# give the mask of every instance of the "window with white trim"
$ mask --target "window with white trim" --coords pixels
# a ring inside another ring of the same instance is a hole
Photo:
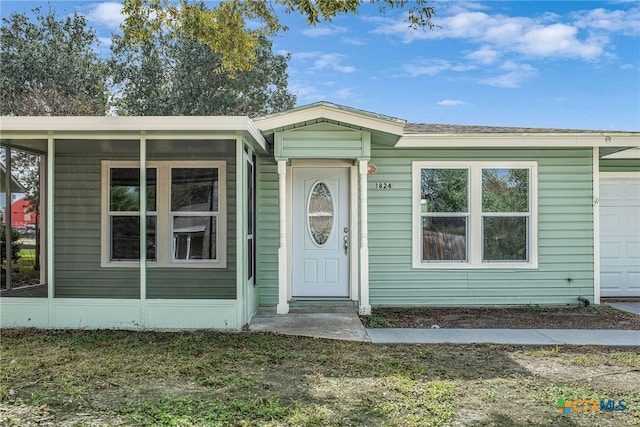
[[[226,267],[226,237],[225,162],[213,161],[172,161],[148,162],[146,172],[146,246],[147,266],[200,267]],[[140,255],[140,203],[141,197],[140,170],[137,162],[103,161],[102,166],[103,185],[102,210],[102,266],[117,266],[126,267],[139,265]]]
[[[413,162],[413,268],[537,268],[537,163],[531,162]]]

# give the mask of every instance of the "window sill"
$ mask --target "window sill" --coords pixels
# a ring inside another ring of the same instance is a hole
[[[538,263],[483,263],[479,264],[461,263],[433,263],[413,262],[412,267],[414,269],[429,269],[452,270],[490,270],[494,269],[501,270],[531,270],[538,269]]]
[[[195,262],[183,261],[181,262],[177,261],[175,262],[167,263],[147,262],[146,265],[147,269],[158,269],[163,268],[168,269],[172,268],[183,269],[219,269],[227,267],[226,262]],[[121,262],[108,262],[102,261],[100,268],[119,268],[140,269],[140,262],[134,262],[125,261]]]

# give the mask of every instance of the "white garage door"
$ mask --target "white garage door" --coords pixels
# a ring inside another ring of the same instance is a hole
[[[640,297],[640,178],[609,178],[603,173],[600,182],[600,217],[601,247],[600,251],[601,263],[601,297]]]

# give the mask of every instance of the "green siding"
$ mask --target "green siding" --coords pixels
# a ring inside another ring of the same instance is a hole
[[[467,150],[443,149],[390,149],[373,147],[371,160],[377,169],[376,175],[369,177],[368,195],[369,200],[370,300],[371,305],[464,305],[576,303],[578,295],[593,299],[592,156],[591,149],[540,149],[536,150],[500,149]],[[413,269],[411,248],[412,208],[411,194],[412,188],[411,175],[412,161],[436,161],[453,160],[538,161],[538,248],[539,268],[534,270],[490,269],[449,270],[445,269]],[[258,215],[259,221],[258,280],[261,305],[277,304],[278,193],[277,168],[273,161],[262,159],[259,169]],[[392,190],[375,190],[374,182],[392,182]]]
[[[373,148],[371,161],[377,166],[376,176],[370,177],[369,195],[370,301],[372,305],[456,305],[577,303],[577,296],[593,297],[593,272],[592,191],[591,150],[486,150],[406,150]],[[491,269],[450,270],[444,269],[413,269],[411,265],[411,225],[412,217],[411,194],[411,167],[413,161],[443,161],[447,160],[496,161],[538,161],[538,248],[539,268],[535,270]],[[373,188],[373,182],[392,182],[392,190],[377,190]]]
[[[257,264],[256,281],[259,291],[259,305],[275,305],[278,301],[278,256],[279,234],[278,183],[277,164],[271,159],[260,158],[257,165],[257,237],[256,260]]]
[[[101,229],[101,160],[138,160],[136,140],[129,143],[136,149],[122,150],[116,149],[110,141],[59,141],[56,158],[55,173],[55,292],[55,297],[88,298],[139,298],[139,270],[135,268],[100,268]],[[227,268],[221,269],[155,268],[147,268],[147,298],[191,298],[234,299],[236,295],[235,177],[235,141],[163,141],[158,143],[148,142],[148,160],[226,160],[227,179]]]
[[[362,158],[368,150],[368,142],[361,131],[351,130],[338,126],[327,124],[320,124],[282,132],[276,139],[275,156],[279,158],[308,159],[312,158],[335,159]]]
[[[640,172],[640,159],[600,159],[600,172]]]

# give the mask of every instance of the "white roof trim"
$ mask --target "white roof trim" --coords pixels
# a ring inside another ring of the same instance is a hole
[[[258,129],[264,132],[297,124],[322,119],[332,120],[375,131],[378,131],[400,136],[403,132],[405,120],[392,120],[381,118],[377,118],[350,110],[340,109],[326,105],[318,105],[308,108],[304,108],[268,117],[256,119],[254,122]]]
[[[63,135],[67,137],[80,136],[89,137],[93,134],[111,134],[120,138],[124,136],[139,137],[145,134],[151,136],[176,135],[182,134],[206,136],[206,134],[234,134],[247,133],[266,150],[266,141],[260,132],[249,118],[245,116],[151,116],[66,116],[62,117],[40,116],[2,116],[0,120],[0,138],[33,138],[59,137]]]
[[[570,147],[635,147],[640,145],[640,134],[614,134],[609,135],[601,133],[595,134],[546,134],[542,135],[534,134],[511,135],[497,134],[471,135],[415,134],[402,136],[395,147],[400,148],[459,148],[492,147],[516,148],[527,147],[551,147],[555,148]]]

